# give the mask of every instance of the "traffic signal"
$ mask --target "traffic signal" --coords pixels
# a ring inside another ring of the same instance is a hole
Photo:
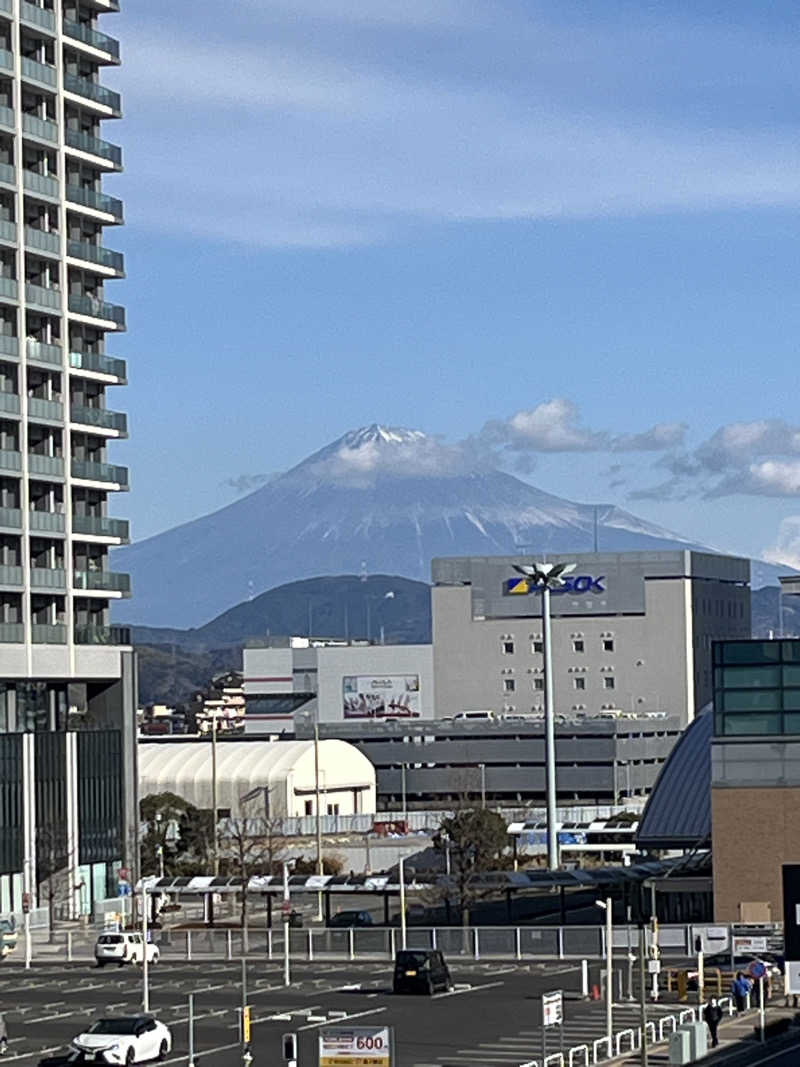
[[[287,1033],[282,1036],[282,1041],[283,1059],[288,1062],[297,1059],[297,1037],[295,1033]]]

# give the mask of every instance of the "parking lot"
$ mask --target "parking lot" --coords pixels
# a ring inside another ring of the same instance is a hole
[[[605,1004],[580,999],[580,965],[568,961],[526,964],[493,962],[462,963],[451,966],[455,989],[432,997],[392,996],[390,963],[304,963],[293,967],[291,987],[284,987],[281,961],[247,961],[247,987],[253,1022],[251,1049],[254,1064],[280,1064],[281,1034],[297,1032],[300,1050],[299,1067],[316,1065],[318,1029],[327,1025],[391,1025],[395,1028],[396,1067],[514,1067],[542,1054],[541,993],[556,989],[565,990],[564,1048],[589,1043],[605,1034]],[[0,1003],[8,1022],[10,1042],[6,1060],[27,1067],[46,1054],[64,1049],[73,1037],[104,1014],[131,1014],[141,1010],[142,982],[141,969],[108,967],[101,971],[87,963],[35,965],[29,972],[9,960],[0,972]],[[238,1010],[241,1004],[241,962],[163,962],[151,969],[150,1009],[173,1030],[174,1049],[167,1063],[186,1064],[188,1044],[188,995],[195,994],[195,1060],[221,1067],[242,1063]],[[615,1010],[615,1030],[639,1024],[638,1006],[623,1001]],[[650,1007],[651,1018],[674,1009],[674,1004]],[[559,1034],[552,1032],[550,1052],[559,1048]]]

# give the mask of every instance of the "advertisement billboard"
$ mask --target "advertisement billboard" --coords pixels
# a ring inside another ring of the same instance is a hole
[[[390,1026],[353,1028],[333,1027],[321,1029],[318,1037],[319,1067],[391,1067],[392,1058],[393,1031]]]
[[[343,681],[343,714],[345,719],[385,718],[420,718],[420,691],[419,674],[412,675],[372,675],[344,676]]]

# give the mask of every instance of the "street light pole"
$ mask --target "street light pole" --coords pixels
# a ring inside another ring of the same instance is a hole
[[[149,1013],[150,1008],[149,985],[148,935],[148,913],[147,890],[143,883],[141,900],[142,908],[142,978],[143,982],[142,1009],[144,1013]]]
[[[486,809],[486,766],[483,762],[479,764],[481,777],[481,808]]]
[[[319,876],[323,876],[322,835],[321,829],[320,794],[320,771],[319,748],[319,724],[317,719],[314,724],[314,748],[315,782],[316,840],[316,850],[317,872]],[[317,921],[321,923],[323,919],[323,910],[322,893],[321,888],[317,894]]]
[[[605,911],[606,970],[606,1030],[607,1054],[610,1059],[613,1055],[613,905],[612,898],[608,897],[604,900],[595,900],[596,905]]]
[[[213,871],[215,877],[219,875],[218,819],[217,774],[217,717],[215,711],[212,715],[212,816],[213,838]]]
[[[405,893],[404,858],[401,855],[399,862],[400,901],[401,942],[401,947],[404,951],[407,946],[406,904]]]
[[[545,737],[546,759],[546,808],[548,868],[552,870],[559,868],[558,834],[557,830],[555,732],[552,656],[552,644],[550,610],[550,586],[544,583],[542,590],[542,612],[543,634]]]
[[[401,783],[402,803],[403,819],[406,823],[408,820],[407,799],[406,776],[406,764],[404,761],[401,765]]]

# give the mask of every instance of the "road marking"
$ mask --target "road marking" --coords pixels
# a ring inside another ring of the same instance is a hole
[[[3,1063],[12,1062],[16,1060],[29,1058],[34,1056],[39,1057],[58,1051],[65,1046],[61,1045],[57,1046],[47,1047],[36,1050],[9,1056],[10,1055],[3,1056]]]
[[[356,1013],[349,1014],[336,1020],[339,1023],[384,1012],[388,1009],[384,1007],[377,1008]],[[317,1028],[330,1021],[326,1018],[321,1022],[317,1022],[303,1026],[297,1028],[298,1032]],[[262,1020],[254,1020],[258,1022]]]
[[[485,983],[478,985],[473,985],[467,988],[461,989],[456,989],[434,995],[429,999],[440,999],[457,995],[480,991],[501,986],[505,984],[503,981],[494,981],[496,982]]]

